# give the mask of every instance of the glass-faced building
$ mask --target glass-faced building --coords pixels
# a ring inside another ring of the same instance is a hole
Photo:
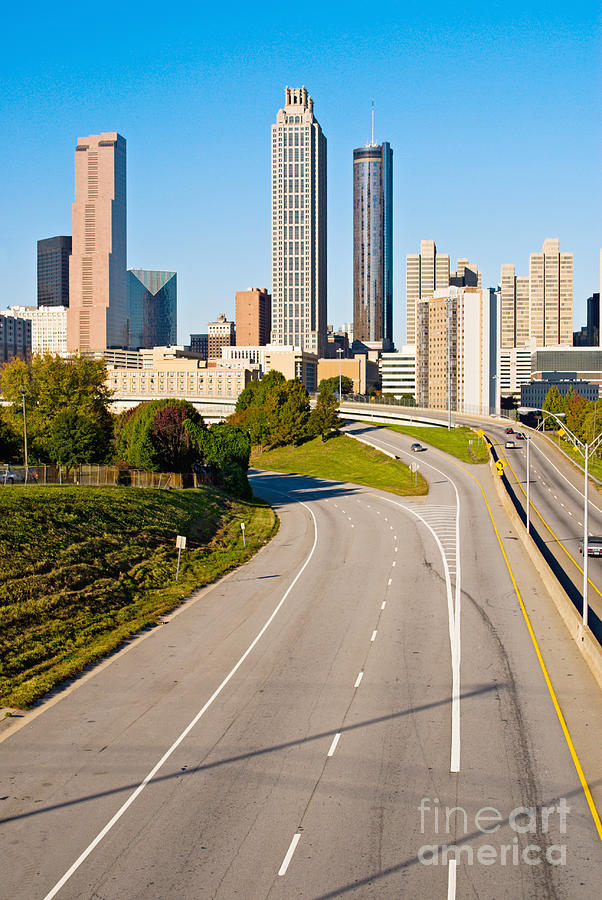
[[[354,337],[355,341],[393,343],[393,264],[392,241],[392,164],[393,152],[388,142],[381,145],[369,144],[353,151],[353,256],[354,278]]]
[[[326,350],[327,301],[326,266],[327,256],[326,233],[326,139],[313,113],[313,100],[305,88],[285,88],[285,107],[278,111],[275,123],[271,128],[272,196],[272,274],[271,342],[275,344],[293,345],[324,357]]]
[[[128,347],[133,350],[174,345],[177,341],[177,272],[167,271],[128,269]]]
[[[38,307],[47,306],[69,306],[69,260],[72,250],[72,237],[68,236],[57,236],[37,241],[37,265]]]

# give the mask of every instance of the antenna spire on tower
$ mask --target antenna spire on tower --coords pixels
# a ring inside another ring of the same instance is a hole
[[[371,113],[372,123],[372,137],[371,142],[373,146],[374,144],[374,100],[372,100],[372,109]]]

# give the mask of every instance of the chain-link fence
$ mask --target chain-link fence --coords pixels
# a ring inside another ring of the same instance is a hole
[[[21,484],[37,485],[56,484],[67,484],[93,486],[125,485],[140,488],[163,489],[180,489],[197,487],[201,485],[216,483],[216,475],[199,467],[199,471],[183,474],[150,472],[105,465],[81,464],[69,468],[50,465],[26,466],[17,466],[9,464],[0,464],[0,487]]]

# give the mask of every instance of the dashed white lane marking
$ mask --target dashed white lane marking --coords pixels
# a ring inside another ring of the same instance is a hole
[[[572,512],[569,510],[568,513],[570,516],[573,516]]]
[[[555,500],[559,500],[558,499],[557,495],[553,495]]]
[[[448,900],[455,900],[456,894],[456,875],[457,863],[456,859],[449,859],[448,872],[448,891],[447,896]]]
[[[333,739],[329,750],[327,756],[331,758],[334,754],[337,745],[341,736],[341,733],[336,733]]]
[[[394,539],[396,542],[397,538],[397,535],[394,535]]]
[[[565,504],[561,502],[560,505],[564,508],[565,508]]]
[[[352,522],[351,527],[354,528],[354,524]]]
[[[359,687],[360,684],[362,680],[364,672],[360,671],[355,682],[354,687],[355,688]]]
[[[371,642],[374,642],[377,635],[377,631],[375,630],[374,630],[371,637]]]
[[[278,876],[283,876],[286,872],[301,836],[301,833],[296,833],[293,837],[290,844],[281,866],[278,872]]]
[[[384,610],[386,606],[386,601],[383,601],[381,605],[381,610]]]
[[[351,517],[349,516],[348,515],[348,520],[351,521]]]
[[[578,525],[581,526],[584,524],[580,521],[578,521]]]
[[[398,552],[398,548],[396,546],[394,549],[394,552]]]
[[[390,577],[388,581],[388,586],[391,586],[392,582],[392,580]]]
[[[392,562],[392,566],[394,567],[396,566],[396,562],[395,560]]]

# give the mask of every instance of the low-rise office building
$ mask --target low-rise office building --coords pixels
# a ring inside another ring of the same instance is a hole
[[[400,351],[389,353],[383,353],[380,362],[380,370],[383,395],[392,395],[397,398],[407,395],[416,396],[416,345],[404,345]]]
[[[16,305],[1,313],[2,315],[14,317],[31,322],[31,354],[48,354],[65,356],[67,352],[67,308],[63,306],[45,305],[39,307],[33,306]]]
[[[30,360],[32,349],[32,329],[31,320],[17,317],[0,312],[0,365],[16,358],[26,361]]]
[[[262,376],[273,369],[281,372],[287,380],[297,378],[302,381],[309,393],[315,393],[317,389],[318,377],[318,360],[316,355],[298,347],[289,345],[270,344],[263,346],[222,346],[222,361],[231,360],[259,367]]]
[[[368,359],[366,355],[362,354],[351,358],[332,359],[328,358],[318,360],[318,385],[324,379],[337,378],[340,374],[351,379],[353,383],[353,394],[366,394],[370,388],[379,385],[379,375],[377,363]]]
[[[575,372],[543,372],[543,378],[521,386],[521,406],[541,409],[549,390],[553,387],[557,389],[562,397],[566,397],[571,392],[578,394],[586,400],[594,401],[599,399],[599,385],[586,382],[577,378]]]

